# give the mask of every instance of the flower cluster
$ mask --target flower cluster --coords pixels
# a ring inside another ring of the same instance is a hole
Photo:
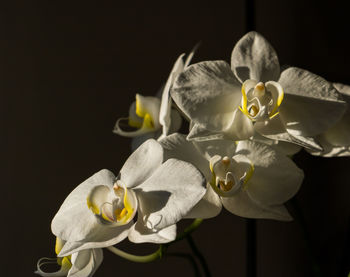
[[[92,276],[103,260],[102,248],[107,248],[114,252],[119,251],[112,246],[127,238],[134,243],[147,242],[161,244],[170,243],[177,238],[176,223],[185,218],[203,219],[217,216],[223,207],[234,215],[249,218],[261,218],[287,221],[292,219],[284,204],[296,194],[300,187],[304,176],[303,171],[294,164],[291,157],[303,148],[313,155],[328,157],[350,155],[350,113],[346,107],[350,102],[350,87],[340,84],[331,83],[312,73],[296,67],[280,67],[276,52],[265,38],[255,32],[249,32],[234,47],[231,58],[231,65],[224,61],[205,61],[190,65],[194,50],[184,61],[184,54],[177,59],[166,83],[157,97],[136,95],[136,101],[131,104],[128,117],[118,119],[113,133],[133,138],[132,147],[134,151],[117,174],[105,169],[98,172],[79,185],[69,194],[52,221],[52,232],[57,237],[55,250],[58,258],[52,260],[44,258],[39,260],[36,273],[42,276]],[[48,273],[43,270],[46,263],[59,263],[60,271]],[[185,134],[177,133],[184,121],[189,121],[189,131]]]

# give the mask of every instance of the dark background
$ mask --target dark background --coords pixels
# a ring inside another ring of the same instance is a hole
[[[229,61],[233,46],[245,32],[246,11],[243,0],[235,1],[206,1],[186,3],[175,1],[159,3],[136,1],[125,2],[109,1],[64,2],[60,1],[29,1],[19,4],[0,4],[0,60],[1,186],[1,276],[33,276],[38,258],[54,256],[54,237],[50,231],[50,222],[63,200],[75,186],[102,168],[107,168],[117,173],[130,153],[129,139],[112,134],[112,129],[117,118],[127,115],[129,106],[137,93],[153,96],[166,79],[175,60],[180,53],[187,52],[199,41],[203,42],[193,61],[221,59]],[[340,1],[265,0],[256,2],[256,29],[270,41],[278,53],[281,64],[290,64],[307,69],[329,80],[350,84],[350,63],[349,12]],[[305,181],[297,197],[305,217],[315,255],[325,276],[337,276],[347,264],[350,248],[345,243],[350,211],[349,200],[350,190],[348,173],[350,166],[350,158],[317,158],[302,152],[296,156],[296,163],[305,170]],[[258,276],[312,276],[310,261],[302,230],[297,222],[286,223],[260,219],[257,223]],[[224,211],[219,217],[205,221],[193,236],[208,261],[213,276],[245,276],[245,220]],[[105,251],[105,259],[95,276],[183,276],[194,276],[188,261],[173,257],[149,264],[133,264]],[[131,252],[145,254],[157,249],[152,245],[131,245],[124,241],[120,247]],[[170,251],[190,252],[185,242],[173,246]]]

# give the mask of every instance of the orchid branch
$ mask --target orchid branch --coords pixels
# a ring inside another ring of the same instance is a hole
[[[193,231],[197,229],[203,220],[204,219],[195,219],[192,223],[192,224],[187,227],[182,234],[178,235],[174,241],[164,244],[160,244],[158,250],[151,254],[141,256],[128,253],[113,246],[107,247],[108,250],[117,255],[127,260],[140,263],[145,263],[152,262],[158,259],[162,258],[162,257],[166,252],[167,248],[172,244],[185,238],[190,235]]]

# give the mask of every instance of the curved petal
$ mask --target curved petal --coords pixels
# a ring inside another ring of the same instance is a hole
[[[127,160],[120,171],[120,179],[127,188],[131,188],[140,184],[145,180],[150,177],[157,168],[162,164],[163,160],[163,150],[161,146],[158,142],[153,139],[150,139],[145,142],[132,153]]]
[[[102,248],[108,247],[116,244],[127,238],[130,229],[134,224],[132,221],[127,224],[122,226],[112,227],[108,225],[99,225],[100,228],[96,228],[93,230],[95,235],[81,241],[67,241],[58,255],[60,257],[71,255],[73,253],[87,249]]]
[[[130,124],[130,118],[119,118],[116,123],[113,130],[113,133],[123,136],[128,137],[135,137],[144,135],[150,133],[154,133],[155,131],[155,129],[151,128],[149,128],[143,124],[140,126],[142,127],[134,131],[123,130],[124,127],[122,127],[124,121],[128,121],[129,123],[127,124]]]
[[[176,133],[163,138],[159,142],[162,146],[164,150],[164,159],[167,160],[173,158],[187,162],[192,164],[201,171],[201,173],[205,176],[207,180],[210,180],[211,174],[208,160],[199,152],[194,143],[186,140],[186,136],[182,134]]]
[[[147,117],[147,113],[150,117],[151,122],[150,124],[154,129],[158,129],[160,126],[159,122],[160,104],[160,99],[156,97],[152,96],[143,96],[139,94],[136,94],[136,109],[135,111],[137,115],[138,116],[145,119]]]
[[[156,243],[158,244],[167,243],[176,239],[176,224],[168,226],[168,227],[158,230],[153,230],[149,229],[143,224],[143,220],[141,219],[140,219],[133,226],[130,230],[128,237],[131,242],[138,243]]]
[[[301,146],[290,142],[276,140],[267,138],[262,136],[257,133],[252,139],[254,141],[260,142],[268,145],[273,149],[277,151],[281,152],[288,156],[291,156],[295,154],[301,150],[302,148]]]
[[[292,220],[292,219],[287,210],[283,205],[271,206],[263,206],[259,203],[255,202],[254,200],[250,198],[246,191],[242,190],[236,194],[230,197],[221,198],[223,206],[229,211],[234,214],[242,217],[249,218],[254,218],[271,219],[284,221],[288,221]]]
[[[75,242],[79,241],[79,246],[73,249],[68,249],[72,252],[78,251],[79,249],[96,248],[105,247],[117,243],[126,237],[125,233],[130,226],[129,225],[117,226],[103,225],[88,207],[87,198],[90,192],[94,187],[102,185],[112,188],[115,178],[114,174],[107,170],[101,170],[85,181],[73,190],[68,196],[53,219],[51,226],[52,231],[55,235],[63,240],[67,241],[59,255],[66,256],[65,250],[69,247],[69,242]]]
[[[182,73],[178,77],[174,84],[171,94],[175,102],[184,113],[188,117],[196,123],[200,123],[205,128],[212,131],[220,131],[226,128],[231,121],[233,111],[239,106],[241,98],[240,84],[233,74],[228,64],[223,61],[208,61],[195,64],[190,66]]]
[[[188,140],[199,141],[206,141],[218,139],[222,139],[226,136],[225,135],[223,132],[217,131],[211,131],[205,128],[202,124],[191,122],[190,132],[189,133],[187,137]]]
[[[280,68],[277,55],[275,51],[267,40],[257,32],[249,32],[238,41],[233,50],[231,58],[231,67],[236,76],[239,78],[242,83],[248,79],[253,79],[264,82],[271,80],[273,81],[277,81],[280,73]]]
[[[323,134],[322,135],[326,141],[330,144],[336,147],[346,146],[350,146],[350,108],[349,110],[350,102],[350,86],[342,84],[337,83],[332,85],[341,93],[343,98],[347,104],[347,109],[343,116],[341,120],[340,120]]]
[[[301,185],[304,176],[303,171],[296,166],[293,161],[283,154],[271,149],[269,146],[257,142],[247,141],[238,142],[237,153],[245,155],[254,164],[254,172],[251,178],[246,184],[245,188],[250,198],[264,206],[281,205],[295,195]]]
[[[290,134],[300,136],[314,136],[324,132],[338,121],[343,115],[346,108],[346,103],[341,99],[341,95],[334,89],[332,85],[322,78],[305,70],[293,67],[290,67],[282,72],[279,82],[285,90],[284,99],[280,109],[280,117]]]
[[[225,133],[229,139],[230,138],[233,140],[242,140],[247,139],[254,135],[254,127],[252,122],[241,110],[237,109],[236,110],[234,114],[232,122],[229,128],[225,129]]]
[[[350,147],[348,146],[336,146],[332,144],[328,141],[322,136],[320,136],[316,138],[318,143],[319,142],[322,146],[322,151],[318,150],[314,150],[306,149],[307,151],[313,155],[317,156],[328,157],[343,157],[350,156]]]
[[[254,129],[261,135],[269,139],[278,141],[282,141],[298,145],[314,151],[319,151],[323,148],[316,142],[314,138],[301,136],[294,134],[290,134],[289,131],[285,127],[281,119],[280,120],[280,115],[276,115],[271,119],[266,121],[256,122],[254,125]],[[294,149],[297,150],[297,148]]]
[[[231,140],[223,139],[218,139],[220,140],[215,140],[199,142],[194,142],[194,144],[196,148],[207,161],[210,161],[211,158],[217,155],[224,157],[226,156],[231,157],[233,156],[236,150],[236,142],[235,142]],[[208,163],[207,166],[208,168]]]
[[[182,123],[182,118],[179,112],[175,109],[171,109],[171,124],[168,131],[167,135],[178,131],[181,127]]]
[[[167,135],[170,127],[171,121],[171,104],[170,89],[174,81],[178,74],[182,72],[184,68],[184,64],[183,59],[184,54],[181,54],[176,61],[171,71],[167,81],[164,87],[162,94],[160,109],[159,116],[159,122],[163,127],[163,135]]]
[[[145,225],[150,229],[159,230],[174,224],[184,217],[205,194],[205,190],[206,181],[203,175],[192,165],[186,162],[174,159],[169,159],[157,169],[151,177],[134,189],[139,201],[139,213],[143,220]]]
[[[209,184],[207,184],[207,189],[206,193],[202,199],[194,206],[184,218],[199,218],[203,219],[210,218],[217,216],[221,211],[222,207],[221,201],[218,195],[217,195]]]
[[[79,252],[72,254],[72,266],[69,272],[67,277],[79,277],[84,276],[89,277],[93,276],[93,275],[102,262],[103,258],[103,253],[102,249],[90,249],[86,250],[80,251]]]

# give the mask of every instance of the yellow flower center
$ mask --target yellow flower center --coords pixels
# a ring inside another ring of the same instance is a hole
[[[270,81],[266,83],[258,82],[254,80],[246,80],[242,85],[242,102],[239,108],[245,115],[253,121],[266,120],[271,119],[279,113],[279,108],[282,102],[284,97],[284,93],[282,88],[280,84],[276,82]]]

